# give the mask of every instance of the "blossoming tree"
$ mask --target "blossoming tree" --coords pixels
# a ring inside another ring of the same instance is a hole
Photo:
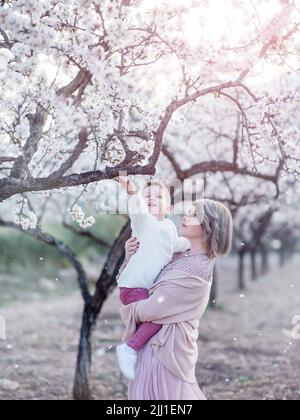
[[[213,0],[164,0],[157,2],[150,0],[11,0],[2,2],[0,9],[0,204],[1,225],[24,229],[29,234],[58,248],[75,267],[85,304],[74,391],[76,398],[88,398],[90,394],[88,378],[91,360],[91,333],[103,304],[115,283],[115,277],[122,261],[124,243],[131,233],[128,223],[112,248],[93,295],[89,290],[84,269],[70,249],[51,235],[43,231],[44,216],[58,206],[64,221],[66,209],[83,230],[93,226],[94,216],[85,216],[77,201],[97,204],[98,210],[105,210],[107,197],[111,195],[112,184],[107,181],[124,172],[130,175],[158,175],[172,181],[176,178],[181,181],[199,176],[204,179],[207,195],[230,203],[234,211],[252,203],[259,204],[262,194],[271,202],[280,198],[284,184],[281,177],[299,177],[299,128],[297,114],[300,98],[298,86],[300,9],[294,0],[271,1],[260,0],[255,7],[252,2],[224,0],[222,19],[218,13],[221,2]],[[9,219],[6,209],[13,207],[15,215]]]

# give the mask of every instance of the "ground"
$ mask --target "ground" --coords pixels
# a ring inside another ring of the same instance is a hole
[[[300,257],[297,257],[283,268],[279,268],[276,260],[272,261],[273,270],[253,284],[248,280],[247,290],[243,292],[237,291],[236,261],[230,259],[222,262],[219,268],[219,298],[218,309],[208,310],[201,323],[199,345],[199,362],[197,366],[197,375],[201,388],[210,400],[261,400],[265,399],[278,400],[300,400],[300,340],[293,339],[291,335],[293,317],[300,314]],[[0,399],[37,400],[62,400],[71,398],[72,383],[75,363],[82,304],[79,294],[73,293],[66,297],[53,297],[32,302],[14,303],[0,310],[7,320],[7,341],[0,341]],[[93,394],[95,399],[112,399],[121,400],[126,398],[126,382],[121,376],[117,368],[114,347],[121,339],[123,328],[118,312],[118,300],[115,292],[106,304],[97,326],[94,342],[93,373],[92,378]]]

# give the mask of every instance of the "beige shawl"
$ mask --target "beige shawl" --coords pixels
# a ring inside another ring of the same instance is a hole
[[[134,333],[138,324],[149,321],[163,325],[162,329],[152,338],[151,343],[154,349],[156,356],[165,367],[178,378],[186,382],[192,383],[196,383],[195,368],[198,357],[198,346],[197,346],[199,322],[203,315],[207,307],[209,300],[211,286],[211,282],[202,279],[178,270],[173,270],[163,275],[161,280],[158,281],[150,291],[151,295],[149,299],[121,307],[121,314],[126,326],[126,330],[122,341],[126,342]]]

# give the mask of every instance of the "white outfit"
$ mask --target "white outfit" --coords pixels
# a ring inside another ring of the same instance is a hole
[[[151,215],[142,195],[139,193],[129,197],[129,202],[128,209],[132,227],[133,235],[139,239],[140,243],[140,248],[136,254],[131,258],[128,264],[118,279],[118,286],[126,288],[144,288],[149,289],[153,286],[156,279],[162,270],[172,259],[174,253],[179,252],[184,252],[191,248],[190,242],[185,238],[178,236],[177,230],[173,222],[168,219],[159,220]]]

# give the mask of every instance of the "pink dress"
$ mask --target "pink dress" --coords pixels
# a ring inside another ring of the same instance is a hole
[[[175,369],[167,358],[158,358],[154,348],[159,335],[156,335],[146,345],[143,349],[139,352],[135,379],[129,383],[129,387],[128,400],[206,400],[196,380],[184,380],[183,375],[177,373],[176,367]],[[168,278],[168,274],[184,272],[183,281],[186,281],[185,276],[190,275],[194,282],[198,277],[207,281],[209,285],[205,293],[204,302],[201,302],[202,307],[198,313],[201,316],[207,306],[214,264],[215,260],[209,260],[207,256],[203,254],[199,254],[195,256],[188,256],[181,254],[180,256],[176,256],[172,261],[162,272],[156,282],[156,284]],[[192,354],[188,355],[192,358],[192,370],[195,371],[197,356],[197,350],[192,347]],[[181,337],[181,341],[187,341],[191,338],[187,336],[189,330],[187,327],[185,335]],[[194,335],[196,327],[191,330],[191,335]],[[179,324],[180,322],[180,309],[178,309]],[[160,349],[163,355],[164,350],[160,344]],[[194,325],[199,325],[199,318]],[[132,316],[127,313],[124,318]],[[174,352],[178,351],[180,354],[180,349],[174,349]],[[170,328],[166,324],[165,329]]]
[[[167,370],[161,362],[156,357],[150,341],[139,353],[139,357],[137,363],[136,378],[129,383],[128,400],[148,400],[152,401],[159,400],[207,400],[201,391],[197,382],[192,384],[181,380]]]

